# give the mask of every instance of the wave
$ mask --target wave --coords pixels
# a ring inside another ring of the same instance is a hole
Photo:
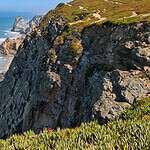
[[[6,33],[3,35],[6,35],[2,38],[0,38],[0,44],[2,44],[2,41],[3,43],[6,39],[7,38],[9,38],[14,39],[21,36],[21,34],[17,32],[13,32],[9,30],[3,31]],[[5,37],[6,38],[4,38],[4,37]]]
[[[10,30],[6,30],[5,32],[5,36],[11,38],[16,38],[21,36],[21,34],[17,32],[13,32]]]

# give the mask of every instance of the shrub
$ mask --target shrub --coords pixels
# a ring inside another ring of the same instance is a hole
[[[57,55],[55,49],[52,48],[50,51],[50,59],[52,63],[56,63],[57,59]]]
[[[81,43],[81,40],[80,40],[76,38],[74,38],[71,42],[71,50],[73,53],[73,54],[77,55],[82,53],[83,47]]]
[[[59,36],[55,39],[54,44],[55,45],[63,45],[64,43],[64,37],[63,36]]]

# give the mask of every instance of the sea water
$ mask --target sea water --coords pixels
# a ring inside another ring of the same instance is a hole
[[[12,27],[16,17],[18,16],[22,16],[28,20],[30,20],[34,15],[30,13],[18,12],[0,12],[0,45],[6,38],[10,37],[11,38],[18,36],[19,33],[13,32],[11,32]],[[8,67],[11,62],[13,58],[13,56],[4,56],[0,54],[0,73],[3,72],[7,71]]]

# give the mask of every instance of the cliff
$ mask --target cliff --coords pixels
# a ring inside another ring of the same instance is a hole
[[[13,26],[13,27],[12,31],[15,32],[25,33],[27,28],[29,28],[29,24],[28,23],[23,17],[19,16],[20,17],[16,17],[15,22]]]
[[[18,16],[20,17],[16,17],[12,30],[14,32],[18,32],[22,34],[26,34],[32,32],[35,28],[39,26],[39,24],[41,21],[43,17],[44,16],[35,16],[29,21],[28,22],[25,18]]]
[[[21,34],[17,37],[11,38],[7,38],[0,46],[0,53],[4,55],[14,55],[18,49],[19,47],[22,43],[27,33],[28,34],[29,34],[34,31],[36,27],[38,27],[43,17],[44,16],[36,16],[32,18],[29,22],[27,21],[22,17],[16,17],[12,30],[14,32],[18,32]]]
[[[8,72],[6,73],[5,78],[0,84],[0,137],[4,138],[15,133],[19,133],[31,129],[38,131],[45,127],[54,128],[60,127],[61,128],[73,127],[83,122],[88,122],[95,119],[102,123],[106,123],[110,120],[119,116],[120,113],[132,105],[142,97],[149,97],[150,91],[150,32],[149,15],[145,16],[138,14],[138,18],[123,16],[116,19],[116,11],[111,19],[109,18],[107,10],[100,15],[96,9],[103,9],[108,5],[108,1],[95,1],[93,8],[96,10],[87,11],[87,4],[90,5],[90,2],[84,4],[80,1],[73,1],[72,3],[63,5],[48,13],[42,21],[39,28],[26,37],[22,45],[17,52]],[[130,4],[121,3],[118,10],[128,5],[128,10],[122,10],[129,13]],[[68,8],[75,12],[69,17]],[[94,15],[93,22],[89,21]],[[109,4],[108,10],[113,6]],[[64,10],[61,16],[58,14]],[[113,7],[118,6],[115,2]],[[147,10],[145,7],[145,14],[147,14]],[[85,11],[79,13],[77,10]],[[76,7],[71,9],[72,6]]]

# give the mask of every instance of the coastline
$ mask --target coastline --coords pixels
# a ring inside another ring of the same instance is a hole
[[[0,38],[0,46],[7,38],[14,39],[15,39],[22,36],[20,33],[16,32],[12,32],[10,28],[9,30],[3,31],[5,32],[5,36],[7,37],[4,37]]]
[[[9,68],[10,65],[14,57],[13,55],[9,55],[7,56],[0,53],[0,83],[2,81],[5,74]],[[11,39],[15,39],[22,36],[21,34],[16,32],[12,32],[11,29],[6,31],[5,32],[6,37],[4,38],[0,38],[0,46],[7,38]]]
[[[9,68],[10,65],[14,57],[13,55],[4,55],[0,53],[0,83],[2,81],[5,74]],[[13,32],[9,31],[6,38],[0,38],[0,46],[7,38],[11,39],[15,39],[22,36],[22,35],[16,32]]]
[[[36,26],[38,26],[42,18],[42,16],[36,16],[30,15],[30,18],[28,14],[27,17],[24,13],[24,15],[17,15],[11,16],[8,20],[8,16],[6,14],[6,19],[0,16],[0,18],[2,21],[0,23],[0,44],[1,48],[0,55],[0,81],[9,68],[10,65],[14,57],[16,51],[22,42],[24,38],[27,33],[32,31],[35,27]],[[4,19],[4,24],[3,22]],[[15,28],[14,26],[15,24]]]
[[[14,39],[18,37],[19,35],[20,37],[20,33],[16,32],[12,32],[11,30],[15,21],[15,20],[17,16],[21,16],[25,18],[28,22],[29,21],[36,15],[31,12],[0,12],[0,44],[6,40],[7,38],[11,38]]]

